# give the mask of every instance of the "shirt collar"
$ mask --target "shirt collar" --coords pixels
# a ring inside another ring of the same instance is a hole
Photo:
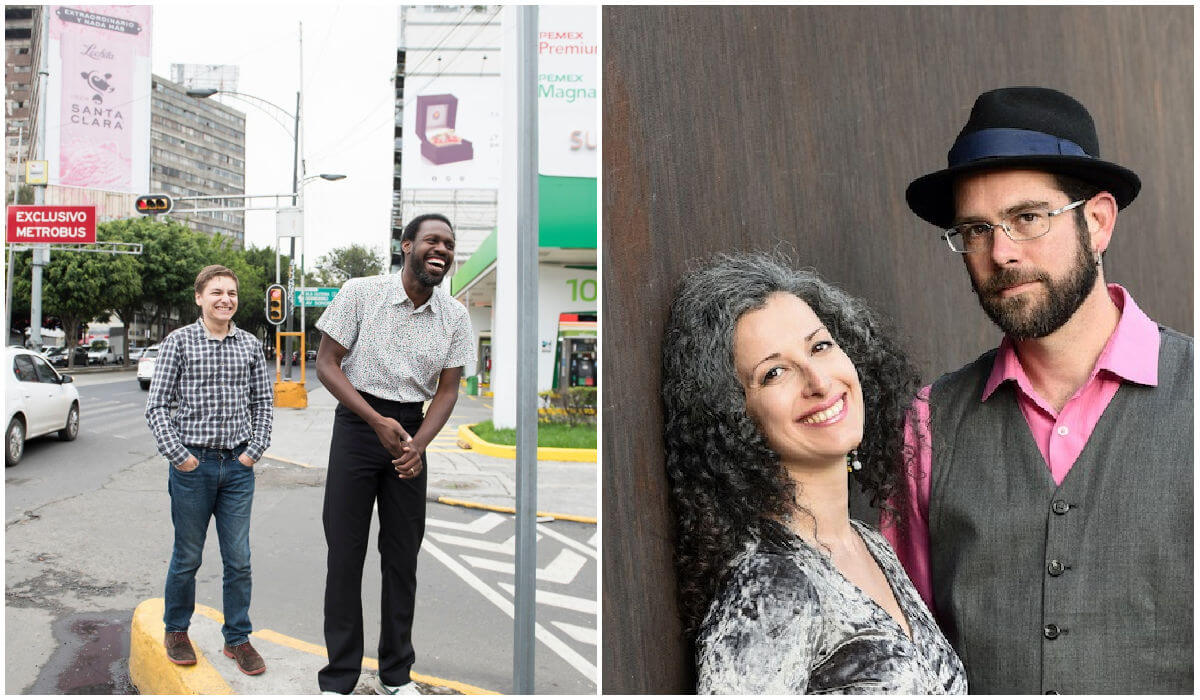
[[[1151,386],[1157,386],[1158,354],[1160,340],[1158,325],[1139,308],[1128,291],[1118,284],[1109,284],[1106,289],[1121,314],[1117,325],[1098,358],[1092,373],[1093,378],[1102,369],[1126,381]],[[1003,382],[1013,380],[1027,395],[1033,395],[1030,385],[1011,340],[1006,336],[1001,343],[994,360],[991,373],[983,391],[981,401],[986,401]]]
[[[389,296],[389,304],[415,306],[404,288],[402,280],[402,273],[398,272],[388,275],[392,278],[392,284]],[[439,284],[434,290],[428,301],[419,308],[414,308],[414,313],[418,313],[427,309],[431,312],[440,312],[442,308],[441,294],[446,294]]]
[[[202,334],[206,339],[219,341],[224,339],[222,338],[218,338],[210,332],[208,328],[204,322],[202,317],[199,317],[196,325],[199,327]],[[231,318],[229,325],[230,327],[226,337],[231,337],[235,335],[236,331],[236,325]]]

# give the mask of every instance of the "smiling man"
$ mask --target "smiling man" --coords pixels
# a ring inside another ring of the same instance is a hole
[[[145,412],[159,450],[169,463],[168,487],[175,538],[165,589],[165,643],[168,659],[179,665],[194,665],[197,659],[187,633],[194,609],[196,572],[200,566],[209,520],[215,518],[223,566],[224,655],[234,659],[242,672],[254,676],[265,671],[265,662],[249,642],[251,581],[249,530],[255,480],[253,466],[269,446],[273,415],[273,388],[259,340],[231,321],[238,307],[238,277],[228,268],[213,264],[200,271],[195,282],[195,301],[202,313],[198,321],[168,334],[161,344]]]
[[[888,537],[964,663],[972,693],[1190,693],[1193,689],[1193,339],[1150,320],[1121,285],[1107,284],[1102,264],[1119,212],[1139,194],[1140,180],[1129,169],[1101,160],[1093,119],[1079,102],[1059,91],[1018,86],[981,94],[949,154],[947,168],[913,181],[906,195],[915,214],[941,229],[944,242],[963,261],[982,308],[1006,336],[998,348],[924,389],[908,439],[918,464],[909,476],[907,528],[889,528]]]
[[[440,286],[454,260],[455,236],[447,217],[428,213],[412,219],[401,234],[402,268],[401,273],[349,280],[316,324],[322,335],[316,366],[321,382],[337,400],[323,508],[323,524],[328,548],[324,630],[329,662],[317,675],[323,693],[352,693],[360,676],[364,642],[361,602],[361,582],[373,507],[377,504],[380,521],[379,546],[382,562],[382,608],[378,673],[373,682],[379,694],[418,694],[409,677],[415,657],[411,636],[415,602],[417,558],[424,532],[426,483],[425,448],[446,423],[456,402],[463,367],[474,359],[473,335],[467,310]],[[421,414],[425,401],[430,401],[427,414]]]

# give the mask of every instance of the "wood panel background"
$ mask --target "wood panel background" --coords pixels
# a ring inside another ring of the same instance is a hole
[[[603,335],[603,690],[607,693],[685,693],[694,687],[691,651],[679,632],[661,435],[659,342],[673,288],[691,260],[713,251],[783,248],[894,320],[927,380],[960,366],[997,343],[1000,336],[979,308],[961,262],[905,205],[903,190],[917,176],[944,167],[946,153],[979,93],[996,87],[1035,84],[1063,90],[1087,105],[1097,124],[1103,157],[1135,170],[1144,181],[1141,196],[1120,215],[1105,266],[1106,279],[1124,284],[1153,319],[1191,334],[1193,311],[1193,11],[1191,7],[619,7],[603,9],[604,94]]]

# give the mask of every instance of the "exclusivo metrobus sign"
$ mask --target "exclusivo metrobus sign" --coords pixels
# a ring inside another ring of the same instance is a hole
[[[6,242],[14,244],[29,243],[96,243],[96,206],[17,205],[7,206]]]

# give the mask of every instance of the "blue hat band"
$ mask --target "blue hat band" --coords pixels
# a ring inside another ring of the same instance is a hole
[[[995,157],[1060,155],[1093,158],[1076,143],[1044,133],[1020,129],[1004,128],[991,128],[974,132],[963,137],[957,141],[948,154],[948,166],[954,167],[981,159]]]

